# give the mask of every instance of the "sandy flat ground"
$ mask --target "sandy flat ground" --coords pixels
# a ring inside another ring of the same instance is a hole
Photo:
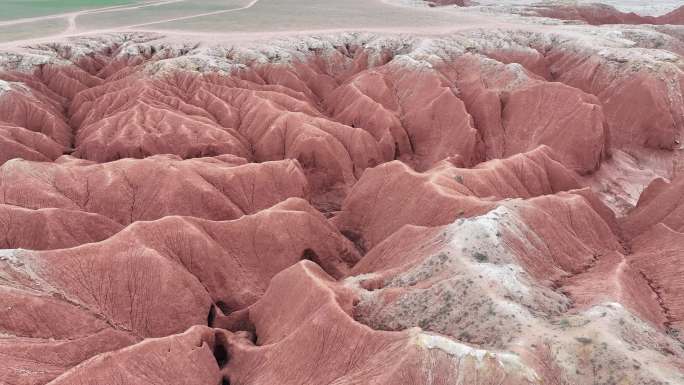
[[[506,27],[529,24],[525,19],[516,16],[487,14],[456,7],[433,8],[422,6],[414,0],[166,0],[152,0],[126,5],[77,11],[63,14],[41,16],[27,19],[0,21],[0,48],[12,48],[45,41],[55,41],[71,36],[86,35],[109,32],[136,31],[158,32],[171,37],[191,36],[208,42],[298,33],[346,31],[378,31],[398,33],[440,33],[471,28],[494,27]],[[604,0],[624,10],[640,10],[644,13],[662,13],[684,4],[684,0],[639,1],[633,0]],[[526,4],[535,1],[511,0],[500,1],[481,0],[482,4]]]
[[[424,31],[463,26],[473,26],[486,21],[483,15],[480,19],[475,15],[463,13],[456,9],[419,8],[399,6],[376,0],[348,0],[344,1],[318,0],[303,2],[299,0],[260,0],[251,7],[228,14],[217,14],[155,24],[141,27],[143,29],[203,32],[240,33],[327,30],[390,30],[398,32]]]
[[[68,27],[68,20],[61,18],[56,18],[30,22],[13,25],[4,26],[0,24],[0,41],[15,41],[35,38],[35,36],[57,36],[62,34]]]
[[[101,10],[88,10],[55,16],[47,16],[0,23],[0,46],[5,48],[45,41],[53,41],[70,36],[121,31],[144,31],[161,32],[168,35],[193,35],[219,39],[232,35],[346,30],[370,31],[389,30],[397,32],[436,31],[442,29],[483,26],[491,17],[484,15],[479,16],[451,8],[441,9],[403,6],[379,0],[347,0],[343,1],[329,0],[241,0],[213,1],[171,0],[152,2],[134,6],[109,8]],[[58,22],[63,22],[63,28],[59,30]]]
[[[136,26],[153,25],[158,22],[181,20],[198,17],[205,15],[223,14],[229,11],[238,10],[249,5],[254,0],[186,0],[135,9],[116,10],[104,13],[87,13],[79,16],[76,21],[80,31],[96,30],[105,28],[132,28]]]
[[[28,42],[39,40],[57,40],[64,37],[84,34],[90,32],[124,30],[161,21],[170,21],[228,11],[241,8],[250,5],[255,0],[150,0],[126,5],[84,9],[71,12],[0,21],[0,43],[18,42],[19,40]],[[64,26],[59,29],[57,25]]]

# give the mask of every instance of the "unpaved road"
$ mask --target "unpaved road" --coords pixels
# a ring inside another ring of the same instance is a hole
[[[244,10],[253,6],[260,0],[252,0],[242,6],[208,12],[192,13],[188,15],[126,25],[124,19],[121,26],[115,28],[101,29],[84,29],[79,25],[78,18],[89,15],[110,14],[115,18],[119,12],[140,10],[153,7],[162,7],[173,4],[188,3],[188,0],[163,0],[159,1],[150,1],[134,5],[110,6],[106,7],[89,9],[66,13],[47,15],[38,17],[24,18],[0,22],[0,30],[4,29],[8,30],[13,27],[20,28],[32,27],[37,37],[18,41],[4,38],[0,32],[0,42],[19,44],[26,44],[44,39],[55,40],[70,36],[75,36],[87,33],[109,32],[133,29],[155,24],[180,21],[193,18],[217,15]],[[66,20],[66,28],[58,34],[51,33],[41,36],[41,26],[46,22],[53,22],[60,20]]]

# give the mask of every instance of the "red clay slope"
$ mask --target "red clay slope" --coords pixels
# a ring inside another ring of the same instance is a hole
[[[99,214],[123,225],[140,220],[153,220],[169,215],[185,215],[216,220],[234,219],[269,207],[290,197],[308,197],[308,186],[302,170],[296,160],[288,160],[260,163],[245,163],[244,159],[231,156],[182,160],[173,155],[158,155],[141,160],[125,159],[114,162],[100,164],[67,156],[62,157],[53,163],[40,163],[15,159],[0,166],[1,203],[33,209],[50,208],[59,208]]]
[[[632,12],[626,13],[618,10],[611,6],[602,4],[581,4],[569,5],[558,4],[554,5],[541,5],[528,7],[533,12],[541,16],[566,20],[574,20],[583,21],[592,25],[615,24],[684,24],[684,5],[664,15],[658,16],[643,16]]]
[[[564,20],[581,21],[593,25],[620,24],[654,24],[658,25],[671,24],[675,24],[680,25],[684,24],[684,5],[666,14],[659,16],[643,16],[633,12],[622,12],[612,6],[598,2],[586,4],[565,4],[560,2],[552,3],[550,4],[543,4],[543,3],[521,6],[513,11],[530,16],[539,16]],[[450,5],[465,6],[473,5],[478,3],[465,0],[425,0],[429,7]]]
[[[312,47],[291,62],[252,61],[253,56],[230,50],[212,58],[219,62],[238,57],[228,72],[203,71],[204,56],[187,56],[189,51],[129,39],[83,56],[67,46],[42,47],[61,58],[60,65],[37,66],[30,74],[11,70],[0,74],[0,307],[0,382],[4,384],[373,384],[513,384],[678,383],[683,371],[684,297],[680,288],[682,236],[679,209],[681,178],[653,182],[627,217],[617,218],[608,205],[611,192],[588,189],[586,182],[626,185],[611,149],[634,156],[640,170],[659,163],[675,169],[679,134],[684,128],[680,70],[665,62],[641,67],[635,58],[620,62],[590,48],[578,49],[566,41],[545,46],[533,35],[529,44],[516,34],[504,50],[485,45],[426,55],[424,46],[409,54],[401,43],[386,51],[351,42]]]
[[[3,373],[17,373],[8,379],[9,383],[45,383],[67,369],[96,354],[134,343],[145,337],[159,337],[180,332],[193,325],[211,323],[215,315],[237,311],[254,302],[262,295],[273,275],[303,258],[314,261],[336,276],[342,276],[359,258],[352,244],[338,233],[322,216],[302,200],[292,199],[253,215],[231,221],[215,222],[189,217],[170,216],[156,221],[135,223],[107,240],[74,248],[40,252],[24,251],[3,251],[0,274],[12,280],[1,285],[3,306],[11,308],[11,314],[0,321],[2,332],[15,337],[1,341],[0,351],[4,358],[0,367]]]

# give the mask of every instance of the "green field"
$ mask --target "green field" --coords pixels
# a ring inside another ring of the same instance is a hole
[[[36,17],[76,11],[84,9],[98,8],[112,6],[131,4],[140,2],[140,0],[0,0],[0,21],[6,21],[16,19]]]

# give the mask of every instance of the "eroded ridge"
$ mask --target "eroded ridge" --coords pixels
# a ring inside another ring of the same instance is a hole
[[[631,11],[622,11],[611,5],[598,2],[582,1],[567,2],[559,1],[538,2],[530,1],[528,5],[523,2],[511,2],[503,1],[499,4],[487,0],[481,8],[487,12],[520,14],[524,16],[541,17],[578,23],[585,23],[593,25],[635,24],[668,25],[684,25],[684,6],[680,6],[664,14],[658,16],[644,15]],[[461,7],[478,6],[479,2],[467,0],[426,0],[422,2],[431,7],[446,6],[457,6]],[[652,4],[627,3],[623,6],[643,6]]]
[[[681,28],[642,26],[620,28],[620,39],[604,28],[585,27],[587,32],[476,31],[429,39],[355,33],[282,40],[231,48],[166,43],[159,35],[121,34],[32,47],[30,53],[0,55],[0,306],[0,381],[4,384],[511,384],[684,384],[684,298],[680,276],[684,244],[679,157],[684,118]]]

